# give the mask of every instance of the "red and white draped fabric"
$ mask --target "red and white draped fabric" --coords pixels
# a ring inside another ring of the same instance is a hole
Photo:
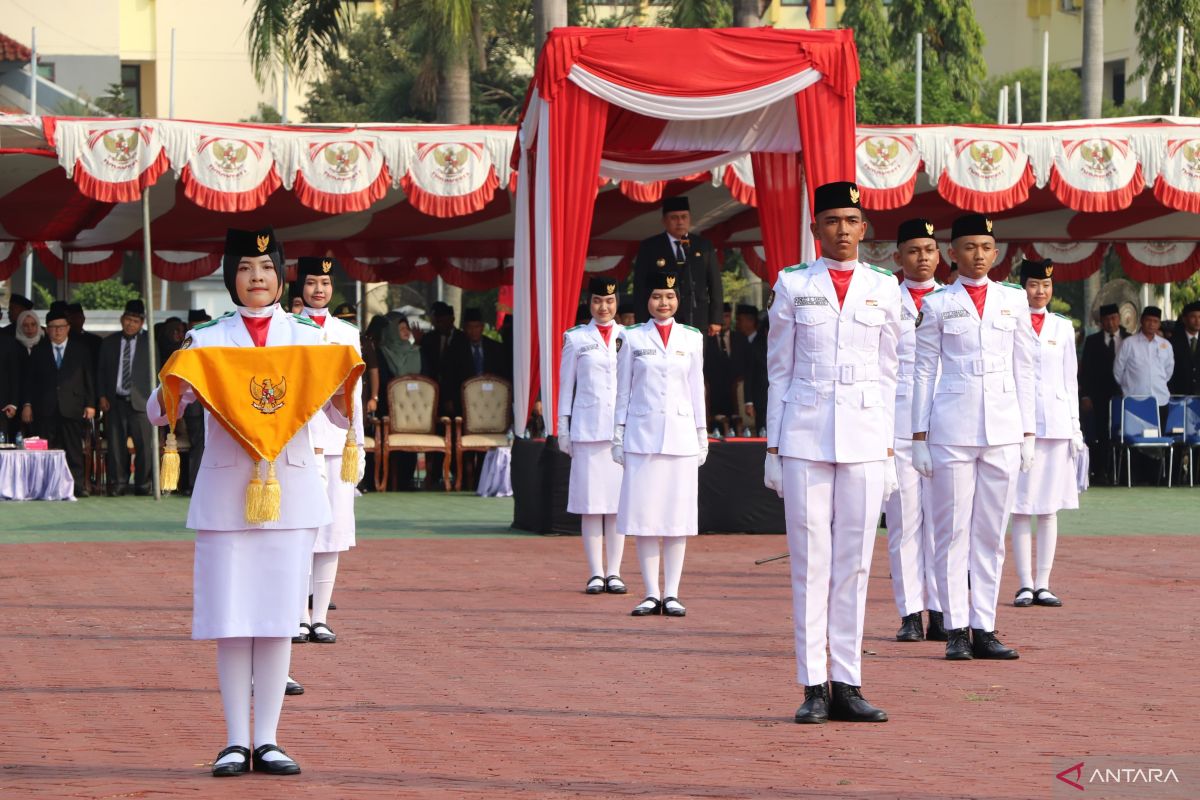
[[[1161,284],[1184,280],[1200,269],[1200,244],[1195,241],[1159,242],[1139,242],[1117,243],[1113,246],[1121,261],[1123,270],[1130,278],[1144,283]]]
[[[1093,242],[1034,242],[1024,246],[1025,256],[1032,260],[1050,259],[1054,265],[1053,279],[1058,282],[1079,280],[1089,277],[1101,268],[1105,256],[1109,249],[1107,243]]]
[[[44,242],[34,244],[41,262],[56,279],[67,280],[73,283],[82,283],[106,280],[116,275],[120,270],[123,256],[122,252],[109,250],[83,251],[64,251],[61,242]]]
[[[854,88],[858,79],[857,57],[850,32],[755,29],[706,30],[637,28],[619,29],[560,28],[552,31],[542,50],[522,117],[519,145],[512,158],[521,162],[516,227],[515,307],[527,303],[533,314],[516,313],[516,363],[532,363],[532,324],[537,317],[542,414],[553,433],[558,359],[562,333],[573,323],[583,277],[599,175],[622,181],[653,182],[723,167],[742,154],[752,154],[755,188],[770,276],[802,256],[798,220],[815,184],[853,178]],[[515,416],[518,433],[523,433],[539,382],[532,366],[515,371]]]
[[[128,202],[139,199],[144,190],[155,183],[169,165],[161,127],[156,121],[116,119],[90,119],[61,124],[54,118],[48,118],[42,123],[47,142],[57,150],[59,162],[83,194],[104,202]]]
[[[222,253],[214,249],[198,251],[159,250],[152,250],[152,271],[155,276],[163,280],[182,281],[195,280],[213,273],[221,267]]]

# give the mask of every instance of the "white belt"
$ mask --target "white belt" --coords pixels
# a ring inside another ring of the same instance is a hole
[[[833,381],[844,384],[851,384],[867,381],[878,381],[880,377],[879,366],[874,364],[853,364],[831,365],[804,363],[798,363],[793,365],[792,376],[793,380],[802,379],[825,381]]]
[[[980,376],[989,373],[1007,372],[1011,370],[1011,360],[1009,356],[994,356],[974,359],[966,358],[959,359],[949,358],[942,358],[942,374],[963,374]]]

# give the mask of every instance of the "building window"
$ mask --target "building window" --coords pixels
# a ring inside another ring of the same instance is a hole
[[[121,87],[127,101],[131,104],[133,116],[139,116],[141,112],[141,67],[137,64],[121,64]]]
[[[1111,91],[1113,103],[1117,106],[1123,106],[1125,102],[1126,84],[1125,63],[1123,60],[1112,63],[1112,76]]]
[[[37,73],[40,78],[51,82],[55,82],[55,67],[54,63],[43,62],[39,61],[37,68]]]

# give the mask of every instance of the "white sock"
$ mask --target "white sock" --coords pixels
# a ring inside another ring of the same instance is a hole
[[[1036,584],[1032,584],[1035,589],[1049,589],[1049,581],[1055,555],[1057,538],[1057,514],[1038,515],[1037,536],[1037,575]]]
[[[1035,588],[1033,585],[1031,539],[1032,535],[1030,515],[1012,513],[1011,521],[1012,554],[1018,578],[1019,587]]]
[[[339,552],[328,552],[326,553],[314,553],[312,570],[313,578],[313,600],[312,619],[313,623],[326,623],[337,572],[339,556]]]
[[[661,537],[651,536],[636,536],[638,555],[644,582],[647,597],[661,598],[659,579],[659,570],[661,558]]]
[[[265,744],[277,744],[277,727],[282,708],[290,664],[291,646],[290,638],[254,637],[253,642],[252,670],[254,686],[254,743],[256,748]],[[264,760],[273,760],[284,757],[276,753],[265,755]]]
[[[311,611],[307,603],[303,606],[301,622],[311,625],[312,620]],[[310,596],[314,594],[314,584],[313,565],[310,561],[309,565],[308,586],[308,593]]]
[[[604,515],[594,514],[584,514],[581,519],[582,540],[589,571],[587,577],[598,576],[604,577],[603,562]]]
[[[248,747],[250,743],[250,727],[252,668],[252,640],[248,638],[223,638],[217,640],[217,668],[219,685],[227,730],[227,746],[235,745]],[[245,760],[240,754],[229,754],[216,763],[239,763]]]
[[[663,537],[664,597],[678,597],[683,568],[686,543],[686,537],[682,536]]]
[[[620,576],[625,539],[624,534],[617,532],[617,514],[607,514],[603,516],[604,536],[607,564],[607,570],[603,575],[608,576]]]

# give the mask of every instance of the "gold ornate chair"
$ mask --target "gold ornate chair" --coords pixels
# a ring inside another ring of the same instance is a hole
[[[457,472],[455,490],[461,490],[463,474],[463,452],[485,452],[491,449],[508,445],[508,432],[512,424],[512,387],[510,382],[497,376],[484,374],[465,380],[462,389],[463,416],[455,417]]]
[[[376,486],[381,492],[387,486],[390,452],[430,452],[439,451],[443,453],[442,477],[445,490],[450,491],[451,437],[451,421],[449,417],[437,417],[439,390],[437,382],[426,376],[413,374],[394,377],[387,386],[387,415],[382,418],[377,452]],[[439,435],[436,428],[439,422],[443,425],[444,433]]]

